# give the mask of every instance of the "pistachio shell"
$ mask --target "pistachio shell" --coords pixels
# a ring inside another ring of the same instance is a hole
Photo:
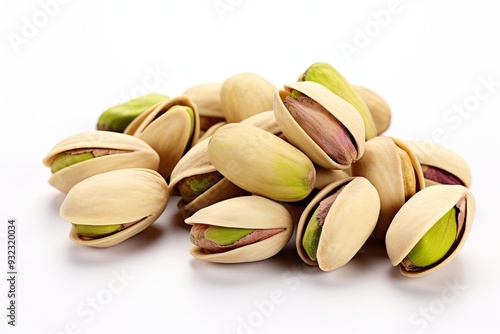
[[[251,125],[232,123],[221,127],[210,139],[208,146],[208,153],[210,160],[217,170],[232,182],[241,188],[257,195],[261,195],[279,201],[290,202],[302,200],[313,190],[315,179],[315,170],[313,164],[306,155],[296,148],[283,140],[266,131]]]
[[[69,191],[60,208],[60,214],[62,218],[74,224],[99,226],[103,225],[124,224],[137,221],[139,222],[108,236],[94,239],[84,238],[79,235],[73,226],[70,232],[70,239],[79,244],[94,247],[107,247],[115,245],[139,233],[148,227],[163,213],[168,201],[168,187],[162,176],[153,170],[141,168],[133,168],[111,171],[93,176],[77,184]]]
[[[131,123],[126,129],[124,133],[140,138],[150,145],[160,155],[160,164],[157,171],[166,179],[169,179],[171,173],[174,167],[187,150],[195,145],[198,139],[200,130],[199,123],[200,122],[197,108],[191,99],[186,96],[181,95],[162,102],[142,114]],[[191,108],[193,112],[193,120],[191,117],[182,106]],[[175,106],[181,106],[170,109]]]
[[[368,179],[375,187],[379,194],[381,205],[380,214],[377,225],[374,231],[374,236],[381,240],[384,239],[388,227],[397,212],[405,202],[405,192],[402,163],[398,151],[398,147],[405,151],[408,155],[412,165],[415,170],[416,188],[414,192],[425,188],[425,184],[422,171],[418,160],[411,150],[402,141],[392,137],[379,136],[371,139],[365,143],[365,150],[362,158],[351,166],[352,176],[362,176]]]
[[[337,170],[324,168],[319,166],[315,166],[316,172],[316,176],[315,189],[322,189],[326,186],[336,181],[344,179],[351,176],[344,170]]]
[[[228,263],[235,263],[259,261],[272,257],[285,247],[292,235],[293,231],[293,221],[291,215],[285,207],[278,203],[263,197],[254,195],[231,198],[214,204],[198,211],[189,218],[185,220],[185,223],[190,225],[197,224],[204,224],[225,227],[256,229],[284,228],[284,231],[258,242],[221,253],[206,253],[199,247],[195,246],[190,249],[190,253],[195,257],[209,262]]]
[[[354,160],[358,160],[364,154],[365,132],[363,120],[358,111],[350,104],[336,95],[320,84],[312,81],[306,81],[289,84],[284,86],[285,90],[276,90],[274,97],[274,109],[276,120],[285,137],[295,146],[305,153],[316,164],[325,168],[334,169],[345,169],[349,168],[350,164],[342,164],[334,160],[329,156],[325,152],[302,128],[291,115],[283,102],[286,97],[294,90],[295,90],[309,97],[320,104],[330,112],[346,129],[352,138],[357,154]]]
[[[66,193],[77,183],[91,176],[101,173],[118,169],[140,167],[156,170],[159,165],[159,156],[148,144],[137,138],[120,133],[96,130],[77,134],[69,137],[56,144],[44,158],[43,162],[47,167],[51,167],[55,158],[58,154],[72,150],[92,148],[90,149],[106,149],[127,151],[127,153],[112,154],[86,160],[61,169],[52,175],[49,179],[49,184],[61,191]]]
[[[312,200],[304,210],[299,220],[296,235],[296,247],[299,255],[306,264],[318,266],[322,271],[331,271],[344,265],[352,259],[370,236],[376,224],[380,208],[380,200],[376,190],[367,179],[360,177],[350,177],[332,183],[322,189]],[[317,255],[317,261],[311,260],[304,249],[302,241],[307,224],[319,203],[336,189],[345,186],[336,199],[326,216],[319,240]]]
[[[357,85],[351,85],[357,93],[363,100],[366,104],[373,118],[376,127],[377,135],[381,135],[389,128],[391,121],[391,110],[389,104],[378,94],[369,88]]]
[[[452,175],[460,180],[465,187],[470,188],[472,181],[472,177],[470,168],[466,160],[454,151],[433,142],[428,142],[412,140],[404,141],[412,150],[417,157],[423,169],[430,167],[438,168]],[[426,178],[424,173],[425,182],[427,186],[440,184],[435,181]]]
[[[409,277],[416,277],[428,274],[449,263],[458,253],[462,248],[470,231],[475,213],[475,201],[473,196],[468,188],[458,185],[436,185],[436,186],[425,188],[416,194],[404,204],[395,216],[388,229],[385,241],[388,255],[392,264],[399,267],[402,274]],[[402,261],[425,234],[438,220],[463,198],[465,198],[465,218],[463,230],[458,237],[458,239],[444,258],[432,265],[424,268],[422,270],[413,272],[406,271],[402,265],[399,265]]]
[[[220,102],[226,121],[230,123],[239,122],[249,117],[259,113],[273,109],[273,94],[275,89],[274,85],[262,77],[254,73],[248,72],[244,72],[232,76],[228,78],[223,82],[220,93]]]
[[[225,120],[221,105],[220,94],[222,83],[203,83],[189,88],[184,91],[183,94],[189,97],[197,107],[199,112],[201,125],[200,129],[205,130],[209,128],[202,125],[204,124],[210,124],[209,119],[217,120],[216,123]]]
[[[217,129],[226,124],[228,123],[224,121],[221,121],[211,126],[204,132],[200,132],[200,136],[198,140],[198,142],[199,142],[213,135]]]

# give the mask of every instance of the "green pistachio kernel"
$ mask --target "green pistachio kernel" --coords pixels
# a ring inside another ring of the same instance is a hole
[[[217,226],[211,226],[206,230],[205,235],[206,239],[211,241],[218,245],[223,246],[231,245],[244,237],[249,234],[253,232],[253,229],[238,228],[234,228]]]
[[[79,235],[90,238],[97,238],[106,236],[117,232],[123,228],[122,224],[103,225],[99,226],[92,225],[72,224]]]
[[[52,164],[51,168],[51,172],[54,173],[64,168],[83,161],[94,158],[94,155],[90,152],[84,152],[86,153],[76,154],[61,153],[56,156]]]

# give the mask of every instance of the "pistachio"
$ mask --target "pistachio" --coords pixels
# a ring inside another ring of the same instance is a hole
[[[463,246],[471,228],[475,211],[475,203],[473,195],[466,187],[459,185],[437,185],[420,190],[406,202],[396,214],[387,231],[385,242],[389,258],[394,266],[399,266],[400,271],[404,276],[413,277],[422,276],[434,271],[448,263],[455,257]]]
[[[391,121],[391,111],[390,107],[386,101],[378,94],[369,88],[357,85],[351,85],[357,93],[363,100],[366,104],[371,114],[377,131],[377,135],[381,135],[389,128]]]
[[[164,100],[168,99],[168,97],[162,94],[157,94],[151,93],[136,98],[124,103],[112,107],[103,112],[98,119],[97,130],[102,130],[118,132],[123,132],[128,125],[138,116],[149,108]]]
[[[68,193],[61,206],[60,211],[61,217],[71,223],[70,239],[76,243],[87,246],[96,247],[107,247],[115,245],[139,233],[148,227],[163,213],[168,201],[168,187],[163,177],[155,171],[142,168],[131,168],[111,171],[95,175],[84,180],[75,185]]]
[[[251,193],[267,197],[278,201],[291,202],[303,199],[312,191],[315,181],[315,170],[313,164],[305,154],[293,146],[272,134],[254,126],[238,123],[233,123],[225,125],[216,131],[208,143],[208,154],[211,162],[218,171],[237,186]]]
[[[49,179],[49,184],[61,191],[66,193],[77,183],[89,177],[100,173],[119,169],[141,167],[156,170],[159,165],[159,156],[148,144],[137,138],[120,133],[105,131],[90,131],[77,134],[69,137],[61,141],[53,147],[43,160],[44,165],[51,168],[52,175]]]
[[[250,196],[242,196],[224,200],[201,209],[185,220],[186,224],[192,225],[190,236],[193,246],[189,251],[194,257],[211,262],[228,263],[235,263],[259,261],[273,256],[286,246],[293,232],[293,220],[287,209],[279,203],[264,197],[254,195]]]
[[[298,96],[296,99],[288,95],[283,102],[286,107],[292,116],[297,122],[319,147],[325,151],[325,153],[341,164],[350,164],[355,161],[357,155],[357,151],[346,128],[326,109],[317,102],[306,96]]]
[[[367,179],[360,177],[351,177],[333,182],[322,189],[310,202],[301,214],[298,224],[295,242],[299,256],[307,264],[317,266],[324,271],[330,271],[338,268],[349,262],[359,250],[370,236],[377,222],[380,208],[380,200],[376,190]]]
[[[393,137],[379,136],[368,140],[365,144],[365,150],[363,156],[356,163],[351,165],[351,171],[353,176],[361,176],[367,178],[375,187],[379,194],[381,205],[380,214],[374,234],[377,239],[384,240],[387,229],[395,215],[404,203],[416,193],[425,187],[425,184],[421,167],[415,155],[409,147],[402,141]]]
[[[176,164],[187,151],[197,143],[199,136],[199,116],[197,108],[191,99],[186,96],[182,95],[164,101],[145,112],[131,123],[123,133],[132,135],[141,139],[147,143],[158,153],[160,160],[158,172],[168,181],[171,173]]]
[[[402,263],[408,271],[415,271],[433,264],[440,260],[449,250],[455,241],[457,233],[457,210],[453,207],[432,227],[429,230],[418,242],[409,253]]]
[[[182,198],[187,204],[203,193],[209,189],[223,178],[224,176],[215,170],[214,172],[200,174],[187,177],[178,182],[176,186]]]
[[[466,160],[455,152],[447,148],[436,143],[412,140],[408,140],[404,142],[410,147],[417,157],[422,169],[426,186],[430,186],[438,184],[462,185],[470,188],[472,181],[471,170]]]
[[[248,72],[242,72],[234,75],[226,79],[222,84],[220,91],[220,100],[222,111],[227,122],[233,123],[241,121],[256,114],[273,109],[273,94],[275,89],[274,85],[262,77],[254,73]]]
[[[367,105],[352,86],[334,67],[327,63],[323,62],[318,62],[311,65],[298,79],[299,82],[306,81],[312,81],[320,84],[324,86],[329,90],[355,107],[363,119],[365,131],[365,139],[368,140],[376,136],[377,132],[373,118]]]
[[[285,90],[277,90],[275,94],[274,109],[276,120],[287,140],[308,155],[313,162],[322,167],[332,169],[348,169],[352,163],[356,161],[362,156],[364,149],[364,125],[361,117],[354,107],[336,95],[320,84],[310,81],[285,85]]]

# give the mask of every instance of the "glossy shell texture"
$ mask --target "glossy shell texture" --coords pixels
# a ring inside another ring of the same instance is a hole
[[[95,247],[107,247],[115,245],[141,232],[151,225],[163,212],[167,205],[169,196],[167,184],[160,174],[150,169],[132,168],[108,172],[93,176],[81,182],[71,189],[62,203],[60,210],[61,217],[72,224],[93,225],[102,225],[123,224],[141,220],[141,221],[129,227],[108,236],[92,239],[82,238],[72,226],[69,239],[81,245]]]
[[[283,101],[294,89],[316,101],[329,111],[335,118],[343,124],[352,137],[354,145],[357,151],[356,161],[362,156],[364,151],[365,133],[364,122],[358,111],[350,104],[336,95],[320,84],[310,81],[305,81],[285,85],[283,90],[276,90],[274,96],[274,110],[277,122],[285,137],[295,146],[304,152],[316,164],[325,168],[336,169],[347,169],[351,165],[342,165],[335,161],[324,152],[309,136],[293,118],[283,102]]]
[[[465,187],[470,188],[472,183],[472,174],[469,165],[465,159],[455,152],[443,146],[432,142],[429,142],[410,140],[404,142],[410,147],[417,157],[422,166],[429,166],[441,169],[457,177]],[[425,181],[427,186],[435,185],[440,183],[427,179]]]
[[[375,237],[380,240],[384,240],[387,229],[395,215],[405,202],[404,186],[401,161],[396,147],[398,147],[404,150],[409,156],[415,171],[415,175],[417,187],[417,191],[425,188],[425,183],[420,165],[417,158],[412,152],[410,148],[405,145],[403,141],[391,137],[379,136],[366,141],[364,154],[362,158],[351,166],[352,175],[365,177],[374,185],[379,194],[381,204],[379,220],[374,231]]]
[[[353,88],[366,104],[371,114],[377,131],[377,135],[381,135],[389,128],[391,121],[391,110],[389,104],[378,94],[372,90],[364,86],[352,85]]]
[[[316,195],[303,212],[299,220],[296,235],[296,247],[299,255],[306,264],[318,266],[322,271],[332,271],[348,263],[356,254],[370,236],[376,224],[380,208],[380,203],[377,191],[364,177],[352,177],[334,182],[325,187]],[[321,201],[336,189],[345,185],[345,187],[334,202],[325,219],[319,241],[317,253],[317,261],[310,260],[302,245],[302,238],[308,223],[312,215]]]
[[[224,263],[238,263],[259,261],[272,257],[285,247],[292,235],[294,227],[292,217],[286,208],[280,204],[269,199],[259,196],[254,195],[233,198],[223,201],[217,203],[198,211],[193,215],[185,220],[185,223],[191,225],[198,223],[226,227],[257,229],[284,228],[285,230],[264,240],[228,251],[220,253],[206,253],[200,247],[194,246],[190,249],[190,253],[195,257],[199,259],[211,262]]]
[[[174,167],[187,150],[196,144],[200,131],[200,121],[197,107],[189,97],[181,95],[159,103],[146,111],[138,117],[125,129],[124,133],[130,135],[140,138],[150,145],[160,156],[160,162],[158,171],[164,178],[168,180]],[[190,107],[193,111],[194,122],[192,133],[190,132],[192,121],[190,117],[183,107],[174,108],[171,110],[167,110],[176,105]]]
[[[157,170],[159,163],[159,157],[155,150],[143,141],[137,138],[120,133],[96,130],[77,134],[69,137],[56,144],[44,158],[43,162],[47,167],[51,167],[54,160],[58,154],[71,150],[91,148],[94,149],[102,149],[123,150],[128,152],[125,153],[112,154],[94,158],[80,162],[62,169],[53,174],[49,179],[49,184],[66,194],[75,184],[91,176],[109,171],[126,168],[145,168]]]
[[[468,188],[458,185],[436,185],[422,190],[416,194],[402,207],[394,218],[387,232],[386,239],[386,246],[388,255],[392,264],[399,267],[402,274],[409,277],[416,277],[428,274],[449,263],[458,253],[462,248],[470,231],[472,225],[476,207],[474,197]],[[459,239],[445,257],[438,262],[420,271],[412,272],[408,272],[400,263],[408,254],[423,236],[439,219],[463,198],[465,198],[466,203],[464,229]]]

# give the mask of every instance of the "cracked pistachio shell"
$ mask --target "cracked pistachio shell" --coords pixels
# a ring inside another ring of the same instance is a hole
[[[366,141],[376,136],[376,127],[371,113],[365,102],[349,82],[330,64],[323,62],[316,62],[307,68],[307,69],[298,79],[298,81],[311,81],[316,82],[324,86],[329,90],[353,106],[359,113],[363,120]]]
[[[193,147],[196,143],[199,137],[200,127],[200,121],[197,107],[189,97],[182,95],[161,102],[146,111],[129,124],[124,133],[141,139],[147,143],[157,152],[160,157],[160,163],[157,171],[166,179],[169,179],[171,172],[176,164],[189,148]],[[189,107],[194,112],[191,117],[184,107]]]
[[[379,194],[381,205],[379,219],[374,231],[375,237],[380,240],[384,240],[387,229],[395,215],[405,202],[405,185],[403,175],[403,166],[398,151],[398,147],[407,153],[414,171],[416,186],[415,192],[425,188],[425,184],[421,167],[416,157],[409,147],[402,141],[395,138],[383,136],[379,136],[371,139],[365,143],[365,150],[362,158],[351,166],[352,175],[365,177],[374,185]]]
[[[284,206],[272,200],[259,196],[253,195],[232,198],[214,204],[200,210],[185,220],[185,223],[190,225],[197,224],[205,224],[217,226],[238,228],[257,229],[284,228],[284,230],[266,239],[228,251],[220,253],[206,253],[200,247],[194,246],[190,249],[190,254],[199,259],[211,262],[224,263],[238,263],[259,261],[272,257],[284,248],[290,239],[294,228],[292,216]]]
[[[353,88],[366,104],[371,114],[377,131],[377,135],[381,135],[383,133],[389,128],[391,121],[391,110],[389,104],[378,94],[369,88],[357,85],[352,85]]]
[[[180,195],[175,187],[178,182],[187,177],[209,173],[218,171],[211,162],[208,155],[208,142],[212,136],[208,136],[200,141],[183,156],[174,168],[172,172],[169,186],[171,194],[176,195]],[[197,211],[212,204],[237,196],[248,195],[248,192],[242,189],[231,182],[226,178],[223,179],[193,200],[186,204],[182,199],[178,203],[178,207],[184,217],[188,217]],[[240,123],[258,127],[275,135],[282,133],[276,122],[273,111],[260,113],[250,117]]]
[[[298,223],[296,235],[296,247],[299,255],[303,261],[309,265],[317,266],[324,271],[332,271],[348,263],[361,248],[371,234],[376,224],[379,213],[380,203],[377,191],[369,181],[362,177],[351,177],[331,183],[322,189],[311,201],[302,213]],[[302,239],[308,223],[320,202],[334,191],[343,186],[345,186],[336,199],[327,214],[320,235],[317,253],[317,261],[311,260],[302,246]]]
[[[249,72],[244,72],[232,76],[226,79],[222,84],[220,92],[220,100],[223,113],[227,122],[230,123],[239,122],[249,117],[259,113],[273,109],[273,94],[276,87],[267,80],[257,74]]]
[[[77,134],[69,137],[56,144],[44,158],[43,162],[47,167],[51,167],[56,156],[61,153],[72,150],[85,149],[99,149],[120,150],[127,151],[124,153],[110,154],[86,160],[66,167],[54,173],[49,179],[49,184],[66,194],[75,184],[91,176],[101,173],[118,169],[129,168],[147,168],[155,170],[159,167],[159,156],[148,144],[137,138],[120,133],[97,130]]]
[[[400,271],[404,276],[411,277],[417,277],[426,275],[449,263],[459,252],[462,248],[470,231],[475,213],[475,200],[469,189],[460,185],[436,185],[422,190],[409,199],[398,212],[394,218],[389,228],[385,239],[387,252],[391,263],[395,266],[399,266]],[[464,226],[462,231],[447,255],[435,264],[423,268],[422,270],[413,272],[406,271],[404,267],[400,264],[407,255],[432,226],[445,214],[463,198],[465,198],[465,213]]]
[[[327,155],[323,149],[315,143],[313,139],[307,134],[291,115],[289,111],[283,103],[286,97],[290,95],[293,89],[309,97],[327,109],[346,129],[352,138],[354,146],[357,152],[355,160],[360,159],[364,152],[365,134],[365,130],[363,120],[358,111],[350,104],[330,91],[322,85],[312,81],[305,81],[289,84],[284,86],[284,90],[276,90],[274,96],[274,110],[277,122],[287,140],[306,154],[316,164],[322,167],[332,169],[345,169],[349,168],[350,164],[340,164]]]
[[[260,128],[246,124],[236,123],[231,123],[220,128],[210,139],[208,145],[208,153],[210,160],[217,170],[233,183],[251,193],[267,197],[278,201],[289,202],[295,202],[307,197],[314,187],[316,175],[313,163],[304,153],[280,138]]]
[[[120,231],[105,237],[92,239],[80,237],[73,226],[69,235],[71,240],[81,245],[95,247],[107,247],[115,245],[141,232],[151,225],[163,212],[167,205],[169,196],[167,183],[161,175],[153,170],[141,168],[129,168],[103,173],[91,177],[77,184],[69,191],[60,208],[60,217],[73,224],[90,225],[96,226],[101,225],[126,224],[131,222],[140,221]]]
[[[441,145],[431,142],[408,140],[404,142],[410,147],[417,157],[423,169],[426,186],[441,184],[426,177],[426,169],[429,167],[437,168],[450,174],[459,179],[465,187],[470,188],[472,181],[472,177],[470,167],[465,159],[455,152]]]
[[[222,110],[220,99],[220,94],[222,83],[203,83],[186,89],[182,94],[190,97],[196,106],[197,106],[200,117],[200,130],[206,130],[215,124],[225,120],[224,114]]]

